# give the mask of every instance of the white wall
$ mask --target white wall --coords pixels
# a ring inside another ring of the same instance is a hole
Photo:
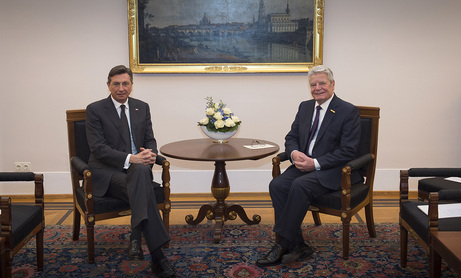
[[[376,190],[398,190],[398,169],[435,166],[460,167],[461,99],[458,82],[461,62],[461,16],[461,1],[399,0],[327,0],[325,4],[324,61],[335,72],[337,96],[356,104],[382,107],[381,112]],[[13,171],[14,162],[30,161],[33,171],[45,173],[45,194],[71,194],[68,159],[65,110],[83,108],[90,102],[106,97],[108,93],[105,83],[108,70],[116,64],[128,64],[127,0],[44,0],[38,1],[18,0],[12,1],[0,0],[0,81],[3,100],[0,111],[0,171]],[[150,103],[156,137],[160,146],[173,141],[203,137],[195,123],[203,117],[204,97],[209,96],[224,100],[243,122],[238,137],[254,137],[270,140],[283,146],[283,139],[293,119],[300,101],[310,98],[306,83],[306,74],[235,74],[225,75],[179,74],[173,75],[137,74],[133,95]],[[270,157],[259,161],[228,162],[227,166],[232,192],[246,192],[267,191],[267,184],[270,179]],[[172,160],[172,189],[174,193],[209,192],[213,163]],[[29,185],[17,184],[0,192],[30,193]]]

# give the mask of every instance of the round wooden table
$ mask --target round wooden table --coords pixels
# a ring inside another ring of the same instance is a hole
[[[207,138],[196,139],[180,141],[167,144],[160,148],[160,152],[164,155],[173,158],[185,160],[200,161],[215,161],[215,167],[211,187],[212,194],[217,201],[213,204],[206,204],[201,207],[195,220],[192,215],[186,215],[186,223],[193,225],[197,225],[206,217],[210,220],[215,220],[215,226],[214,243],[220,243],[222,230],[225,221],[236,219],[237,215],[246,223],[250,225],[257,224],[261,221],[261,217],[255,214],[252,221],[247,216],[242,206],[235,204],[229,204],[224,201],[228,197],[230,190],[230,186],[225,167],[227,161],[252,160],[257,160],[268,156],[274,154],[279,151],[279,145],[265,140],[245,138],[231,138],[225,143],[217,143]],[[265,144],[273,146],[261,148]],[[244,147],[249,146],[254,148]]]

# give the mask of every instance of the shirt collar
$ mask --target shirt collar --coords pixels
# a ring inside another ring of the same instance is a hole
[[[329,106],[329,104],[330,104],[332,100],[334,95],[331,97],[326,101],[322,104],[320,106],[321,106],[323,111],[326,111]],[[320,104],[316,103],[315,107],[319,106],[319,105]]]
[[[116,109],[117,109],[123,104],[121,103],[120,103],[117,101],[111,96],[111,99]],[[127,109],[128,107],[129,109],[129,104],[128,106],[129,101],[128,100],[124,103],[123,103]]]

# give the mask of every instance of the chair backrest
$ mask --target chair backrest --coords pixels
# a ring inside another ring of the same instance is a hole
[[[380,113],[380,107],[372,107],[358,106],[360,111],[361,123],[361,138],[359,146],[358,153],[357,157],[367,154],[372,154],[374,157],[374,162],[365,169],[363,169],[362,174],[369,180],[373,181],[376,165],[377,152],[378,138],[378,133]]]
[[[88,163],[89,158],[90,154],[90,150],[88,144],[86,134],[86,128],[85,124],[86,118],[86,109],[80,109],[76,110],[67,110],[66,112],[67,118],[68,140],[69,154],[69,158],[76,156],[83,160],[84,162]]]

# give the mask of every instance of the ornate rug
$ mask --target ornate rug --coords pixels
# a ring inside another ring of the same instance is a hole
[[[312,257],[296,263],[263,268],[255,266],[255,260],[265,254],[273,243],[274,236],[271,225],[234,225],[230,223],[224,226],[222,242],[218,244],[213,243],[213,226],[204,224],[195,226],[183,225],[170,226],[171,243],[169,248],[164,250],[168,258],[176,268],[179,277],[393,277],[428,277],[428,257],[422,248],[410,237],[408,252],[408,266],[404,269],[399,266],[399,224],[376,224],[377,238],[369,238],[366,225],[351,224],[350,260],[342,260],[341,228],[340,224],[324,224],[318,227],[311,225],[303,225],[306,238],[315,251]],[[88,264],[85,229],[81,229],[80,240],[75,242],[71,240],[71,226],[46,226],[44,241],[44,256],[45,260],[44,271],[36,272],[36,263],[35,244],[33,240],[14,257],[13,266],[13,277],[152,277],[148,248],[143,244],[145,258],[143,262],[126,261],[127,246],[130,230],[128,226],[105,226],[97,225],[95,229],[96,245],[95,252],[96,260],[95,264]],[[442,277],[458,277],[443,261]]]

